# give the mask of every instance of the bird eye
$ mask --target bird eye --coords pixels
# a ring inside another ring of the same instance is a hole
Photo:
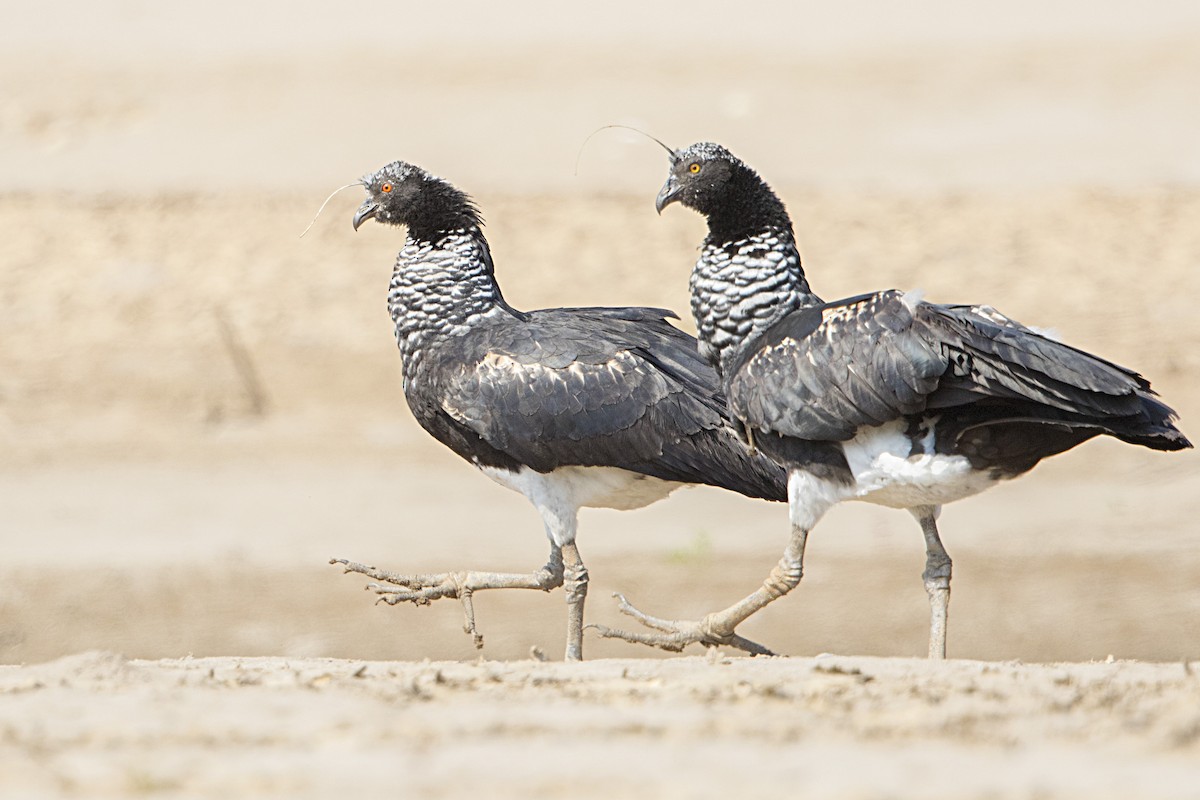
[[[689,170],[692,174],[696,174],[700,172],[702,166],[698,163],[694,162],[689,165]]]
[[[380,190],[384,193],[389,193],[393,190],[393,186],[390,182],[386,182],[381,185]]]

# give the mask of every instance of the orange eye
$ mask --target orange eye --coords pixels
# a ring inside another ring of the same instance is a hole
[[[689,170],[692,174],[696,174],[700,172],[701,168],[700,163],[693,163],[689,165]]]
[[[386,182],[381,185],[380,190],[384,193],[390,193],[393,189],[393,184]]]

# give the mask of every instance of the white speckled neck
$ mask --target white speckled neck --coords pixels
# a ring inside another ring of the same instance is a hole
[[[397,257],[389,288],[388,305],[404,364],[406,378],[414,372],[424,350],[434,339],[460,335],[490,316],[507,312],[494,277],[487,245],[479,231],[463,229],[448,232],[434,242],[415,240],[410,236]]]
[[[690,279],[691,307],[697,326],[701,352],[723,375],[742,349],[775,322],[793,310],[823,302],[809,290],[791,232],[769,228],[734,242],[715,242],[707,238]]]

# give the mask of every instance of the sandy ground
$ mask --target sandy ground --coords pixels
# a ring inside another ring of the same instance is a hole
[[[472,663],[263,658],[212,658],[130,661],[109,653],[89,652],[34,667],[0,667],[0,690],[5,718],[0,754],[17,757],[0,774],[31,796],[246,796],[327,797],[353,792],[397,791],[410,796],[719,798],[770,795],[783,788],[802,797],[879,798],[910,796],[987,797],[1194,798],[1200,782],[1200,676],[1182,664],[1107,663],[1040,665],[959,661],[933,665],[916,660],[829,656],[789,659],[683,658],[665,662],[614,658],[576,666],[522,661]]]
[[[941,530],[955,564],[949,664],[927,664],[922,538],[907,514],[859,505],[834,509],[810,539],[803,585],[742,630],[792,658],[674,657],[588,636],[585,665],[562,665],[564,609],[560,593],[482,594],[475,605],[486,648],[474,650],[456,605],[385,608],[326,561],[338,555],[396,570],[534,569],[547,550],[534,510],[433,443],[408,417],[384,296],[398,234],[375,225],[351,232],[354,191],[336,197],[305,239],[297,238],[328,191],[393,158],[413,159],[473,191],[482,206],[506,298],[519,307],[638,303],[686,310],[686,279],[704,224],[684,210],[656,217],[651,203],[665,172],[660,151],[615,130],[595,137],[572,175],[581,140],[603,122],[636,122],[672,142],[717,137],[762,169],[789,202],[813,286],[828,298],[885,287],[922,288],[936,301],[987,301],[1025,323],[1053,327],[1069,342],[1145,372],[1195,438],[1200,417],[1200,107],[1195,102],[1200,17],[1193,2],[1139,6],[1018,2],[1012,15],[981,20],[941,0],[885,11],[850,2],[835,12],[800,3],[757,49],[731,48],[762,28],[751,14],[718,26],[719,7],[697,1],[687,13],[613,5],[612,15],[500,14],[477,2],[455,48],[434,46],[435,12],[391,7],[350,24],[333,4],[314,3],[294,26],[275,23],[293,4],[216,2],[194,11],[67,2],[60,25],[32,6],[0,31],[0,660],[0,779],[0,797],[324,797],[351,789],[439,796],[727,797],[786,790],[816,797],[1200,798],[1200,544],[1200,458],[1097,441],[1050,461],[1026,478],[945,509]],[[579,543],[592,575],[588,620],[620,627],[612,591],[664,616],[694,617],[746,594],[776,562],[786,534],[785,509],[708,489],[689,489],[638,513],[584,512]]]

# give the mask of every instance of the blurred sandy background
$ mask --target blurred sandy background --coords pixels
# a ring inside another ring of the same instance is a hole
[[[718,139],[759,169],[789,202],[813,286],[828,298],[884,287],[922,287],[936,301],[987,301],[1025,323],[1055,327],[1067,341],[1145,372],[1194,438],[1200,434],[1200,318],[1200,3],[958,2],[742,4],[609,2],[575,10],[557,4],[460,2],[449,12],[428,4],[66,2],[46,6],[7,4],[0,39],[0,663],[35,662],[98,647],[136,658],[251,656],[475,659],[456,606],[376,608],[359,581],[324,564],[335,554],[397,570],[530,569],[544,563],[546,545],[534,510],[430,441],[408,415],[384,297],[399,232],[349,224],[357,193],[338,195],[305,239],[297,238],[328,192],[397,157],[420,164],[474,193],[482,205],[504,293],[514,305],[647,304],[686,310],[686,282],[704,222],[683,210],[655,217],[652,200],[666,172],[662,152],[633,134],[610,130],[579,146],[604,123],[636,124],[674,145]],[[941,530],[956,565],[949,645],[954,657],[1043,661],[1124,658],[1176,661],[1200,656],[1200,456],[1156,454],[1102,441],[1050,461],[1022,480],[946,509]],[[692,617],[745,594],[776,561],[787,530],[784,508],[695,488],[639,513],[585,511],[579,540],[593,577],[588,619],[621,625],[607,594],[620,588],[645,609]],[[804,584],[743,631],[788,654],[923,655],[927,617],[920,531],[906,514],[850,505],[831,512],[810,540]],[[562,595],[487,594],[475,603],[489,658],[522,658],[535,646],[561,657]],[[589,656],[655,655],[588,639]]]

